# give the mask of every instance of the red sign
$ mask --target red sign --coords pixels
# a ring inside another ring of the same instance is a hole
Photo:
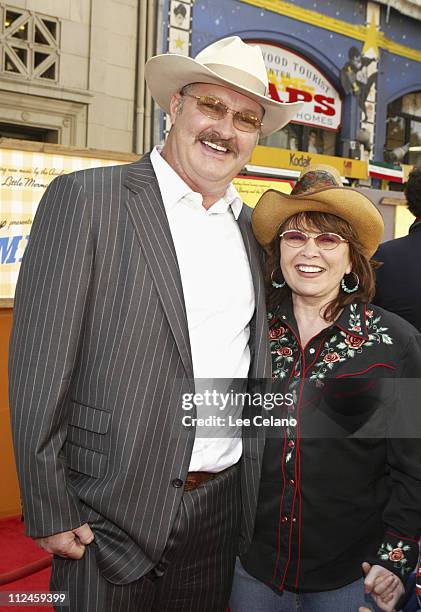
[[[303,109],[296,115],[294,122],[331,130],[338,131],[341,123],[342,101],[339,93],[325,76],[314,65],[296,53],[273,44],[257,42],[262,51],[268,74],[270,95],[275,100],[283,102],[292,102],[301,101],[305,103]]]

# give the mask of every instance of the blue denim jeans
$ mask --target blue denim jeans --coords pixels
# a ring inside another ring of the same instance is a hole
[[[364,594],[363,578],[341,588],[329,591],[305,593],[298,594],[287,591],[277,594],[269,587],[246,572],[238,558],[237,559],[230,602],[230,612],[358,612],[359,606],[364,606],[376,612],[379,610],[372,600],[369,595]]]

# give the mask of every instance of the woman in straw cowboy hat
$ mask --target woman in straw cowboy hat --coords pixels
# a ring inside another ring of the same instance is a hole
[[[257,241],[266,249],[270,340],[273,368],[274,392],[283,392],[269,416],[254,537],[250,548],[237,564],[231,601],[231,612],[253,611],[354,612],[364,605],[387,611],[394,610],[404,591],[404,584],[418,558],[418,539],[421,529],[421,461],[420,426],[411,418],[419,402],[415,385],[421,374],[421,335],[403,319],[369,303],[374,293],[373,257],[383,233],[383,220],[371,201],[358,190],[343,187],[338,172],[329,166],[308,167],[289,196],[270,189],[261,197],[252,215],[252,225]]]

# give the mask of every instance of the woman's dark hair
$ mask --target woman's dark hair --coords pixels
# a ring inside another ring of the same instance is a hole
[[[285,230],[291,228],[305,230],[311,228],[321,232],[331,232],[339,234],[348,241],[349,245],[350,260],[352,265],[352,271],[359,277],[359,287],[356,292],[349,294],[340,290],[338,296],[328,304],[323,313],[323,318],[328,322],[336,320],[343,308],[347,305],[354,302],[371,302],[375,292],[375,277],[374,270],[380,265],[373,260],[369,260],[364,253],[364,249],[355,232],[348,222],[332,214],[310,211],[308,212],[301,212],[287,219],[279,228],[275,238],[268,249],[268,256],[266,262],[266,281],[267,299],[269,311],[274,312],[279,305],[292,293],[288,285],[281,289],[275,289],[272,285],[272,273],[275,281],[279,281],[274,272],[279,268],[280,248],[280,240],[279,235]]]
[[[409,175],[408,180],[405,186],[404,191],[406,196],[408,207],[411,213],[417,217],[421,217],[421,166],[418,166],[413,169]]]

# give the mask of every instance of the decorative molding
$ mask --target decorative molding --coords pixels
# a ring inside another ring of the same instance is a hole
[[[55,99],[59,99],[86,104],[90,104],[94,98],[94,94],[90,91],[65,87],[62,87],[55,83],[47,83],[39,81],[34,82],[24,81],[14,78],[10,78],[9,75],[0,73],[0,90],[11,91],[19,93]]]
[[[41,153],[57,155],[63,155],[73,157],[84,157],[96,159],[103,159],[115,161],[127,162],[128,163],[139,160],[139,155],[133,153],[129,153],[93,148],[77,147],[65,146],[60,144],[44,143],[5,138],[0,138],[0,149],[7,149],[37,153]]]
[[[56,83],[59,79],[60,31],[60,21],[56,18],[1,3],[0,8],[0,72],[17,79],[47,81]]]
[[[18,125],[29,125],[58,131],[60,144],[75,146],[86,146],[86,138],[87,106],[81,103],[42,97],[0,90],[0,117],[2,122]]]

